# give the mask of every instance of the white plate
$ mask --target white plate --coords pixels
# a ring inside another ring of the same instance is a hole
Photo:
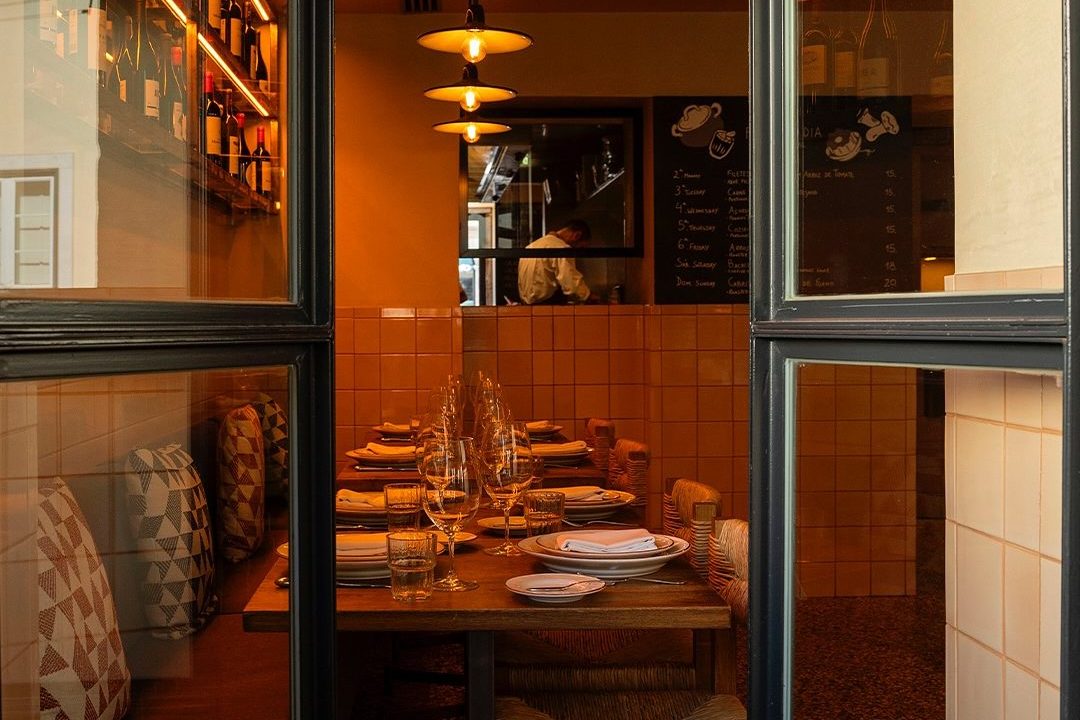
[[[352,451],[346,451],[346,456],[355,461],[358,465],[372,467],[391,467],[395,468],[402,467],[415,466],[416,461],[415,454],[402,456],[382,455],[368,452]]]
[[[551,425],[542,428],[534,429],[527,429],[528,434],[532,437],[543,438],[549,437],[558,433],[563,429],[563,426],[557,425]]]
[[[551,554],[537,544],[537,537],[529,537],[518,542],[518,547],[523,551],[539,559],[541,563],[553,571],[585,574],[604,579],[615,579],[647,575],[657,571],[671,560],[684,554],[689,548],[689,543],[679,538],[672,538],[675,542],[668,551],[654,556],[639,558],[613,559],[601,559],[572,557]]]
[[[656,548],[647,549],[628,552],[608,553],[563,550],[558,548],[557,540],[559,536],[581,532],[596,532],[594,529],[590,531],[567,531],[536,536],[537,543],[542,550],[551,554],[570,557],[602,559],[616,559],[646,557],[661,554],[673,548],[675,538],[664,535],[654,535]]]
[[[385,437],[402,438],[412,437],[412,428],[410,427],[403,430],[398,428],[388,427],[384,425],[371,426],[371,430],[372,430]]]
[[[471,542],[477,538],[476,534],[464,531],[455,532],[455,546]],[[429,530],[436,534],[437,540],[438,543],[443,544],[448,543],[449,539],[445,532],[435,529],[433,530]]]
[[[579,574],[542,573],[514,577],[507,580],[504,585],[512,592],[538,602],[553,603],[566,603],[573,602],[587,595],[598,592],[607,586],[603,580]],[[536,589],[542,587],[571,585],[564,590],[555,590],[545,591]]]
[[[565,514],[568,518],[576,521],[583,520],[593,520],[606,518],[613,515],[636,499],[633,494],[619,491],[609,491],[605,495],[610,494],[615,495],[618,499],[587,503],[566,503],[565,508]]]
[[[502,535],[504,531],[504,519],[500,516],[480,518],[476,523],[483,529],[492,533]],[[524,516],[510,516],[510,531],[511,535],[522,536],[526,533],[526,528]]]

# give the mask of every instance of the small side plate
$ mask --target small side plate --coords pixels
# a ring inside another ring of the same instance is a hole
[[[540,573],[513,577],[507,580],[505,585],[512,592],[538,602],[549,603],[567,603],[574,602],[586,596],[603,590],[607,585],[604,581],[591,576],[565,573]]]

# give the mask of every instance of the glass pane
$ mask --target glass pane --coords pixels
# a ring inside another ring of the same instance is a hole
[[[896,711],[900,717],[944,718],[1056,717],[1059,699],[1062,466],[1062,393],[1059,375],[1024,371],[908,368],[891,366],[803,365],[798,371],[796,439],[797,453],[793,697],[795,718],[878,718]]]
[[[0,183],[14,181],[24,202],[0,203],[0,226],[10,234],[0,245],[0,296],[173,301],[202,300],[285,301],[289,294],[284,123],[287,13],[282,0],[42,0],[24,3],[20,17],[0,24],[0,39],[6,48],[5,85],[14,92],[0,122]]]
[[[885,0],[861,0],[853,5],[832,0],[801,0],[796,11],[800,30],[797,117],[798,144],[795,287],[788,288],[788,295],[821,295],[981,291],[1060,291],[1063,286],[1062,24],[1060,4],[1049,3],[1019,12],[1007,1],[946,0],[917,6]]]
[[[276,589],[272,581],[286,573],[286,563],[275,550],[288,538],[288,422],[290,375],[286,368],[266,368],[0,383],[0,656],[0,713],[5,718],[73,717],[221,719],[289,717],[289,638],[287,632],[249,632],[243,610],[255,593],[281,593],[286,607],[288,592]]]

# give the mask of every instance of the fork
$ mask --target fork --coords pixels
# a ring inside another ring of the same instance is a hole
[[[564,518],[562,523],[575,527],[585,527],[589,525],[598,524],[612,525],[616,526],[637,527],[637,524],[602,520],[596,520],[584,522],[577,522],[568,520]]]
[[[632,577],[628,578],[608,579],[585,579],[559,586],[549,586],[529,588],[530,592],[562,591],[575,586],[592,582],[599,580],[609,587],[619,583],[634,581],[668,585],[683,585],[687,581],[681,580],[669,580],[641,577]]]

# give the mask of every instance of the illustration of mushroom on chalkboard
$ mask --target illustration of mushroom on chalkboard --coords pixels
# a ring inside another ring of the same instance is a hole
[[[687,148],[708,148],[708,154],[715,159],[720,160],[727,156],[734,146],[736,134],[734,131],[726,131],[722,116],[722,107],[720,103],[715,102],[710,105],[700,104],[687,105],[683,110],[682,117],[672,125],[671,132],[673,137],[679,138],[681,143]]]
[[[864,135],[858,130],[837,129],[828,135],[825,150],[826,156],[830,159],[841,162],[851,161],[861,153],[869,155],[873,153],[873,149],[863,148]],[[875,117],[869,109],[864,107],[860,111],[856,121],[867,128],[865,132],[865,140],[870,143],[874,143],[884,135],[897,135],[900,131],[900,126],[896,117],[889,111],[882,111],[880,117]]]

